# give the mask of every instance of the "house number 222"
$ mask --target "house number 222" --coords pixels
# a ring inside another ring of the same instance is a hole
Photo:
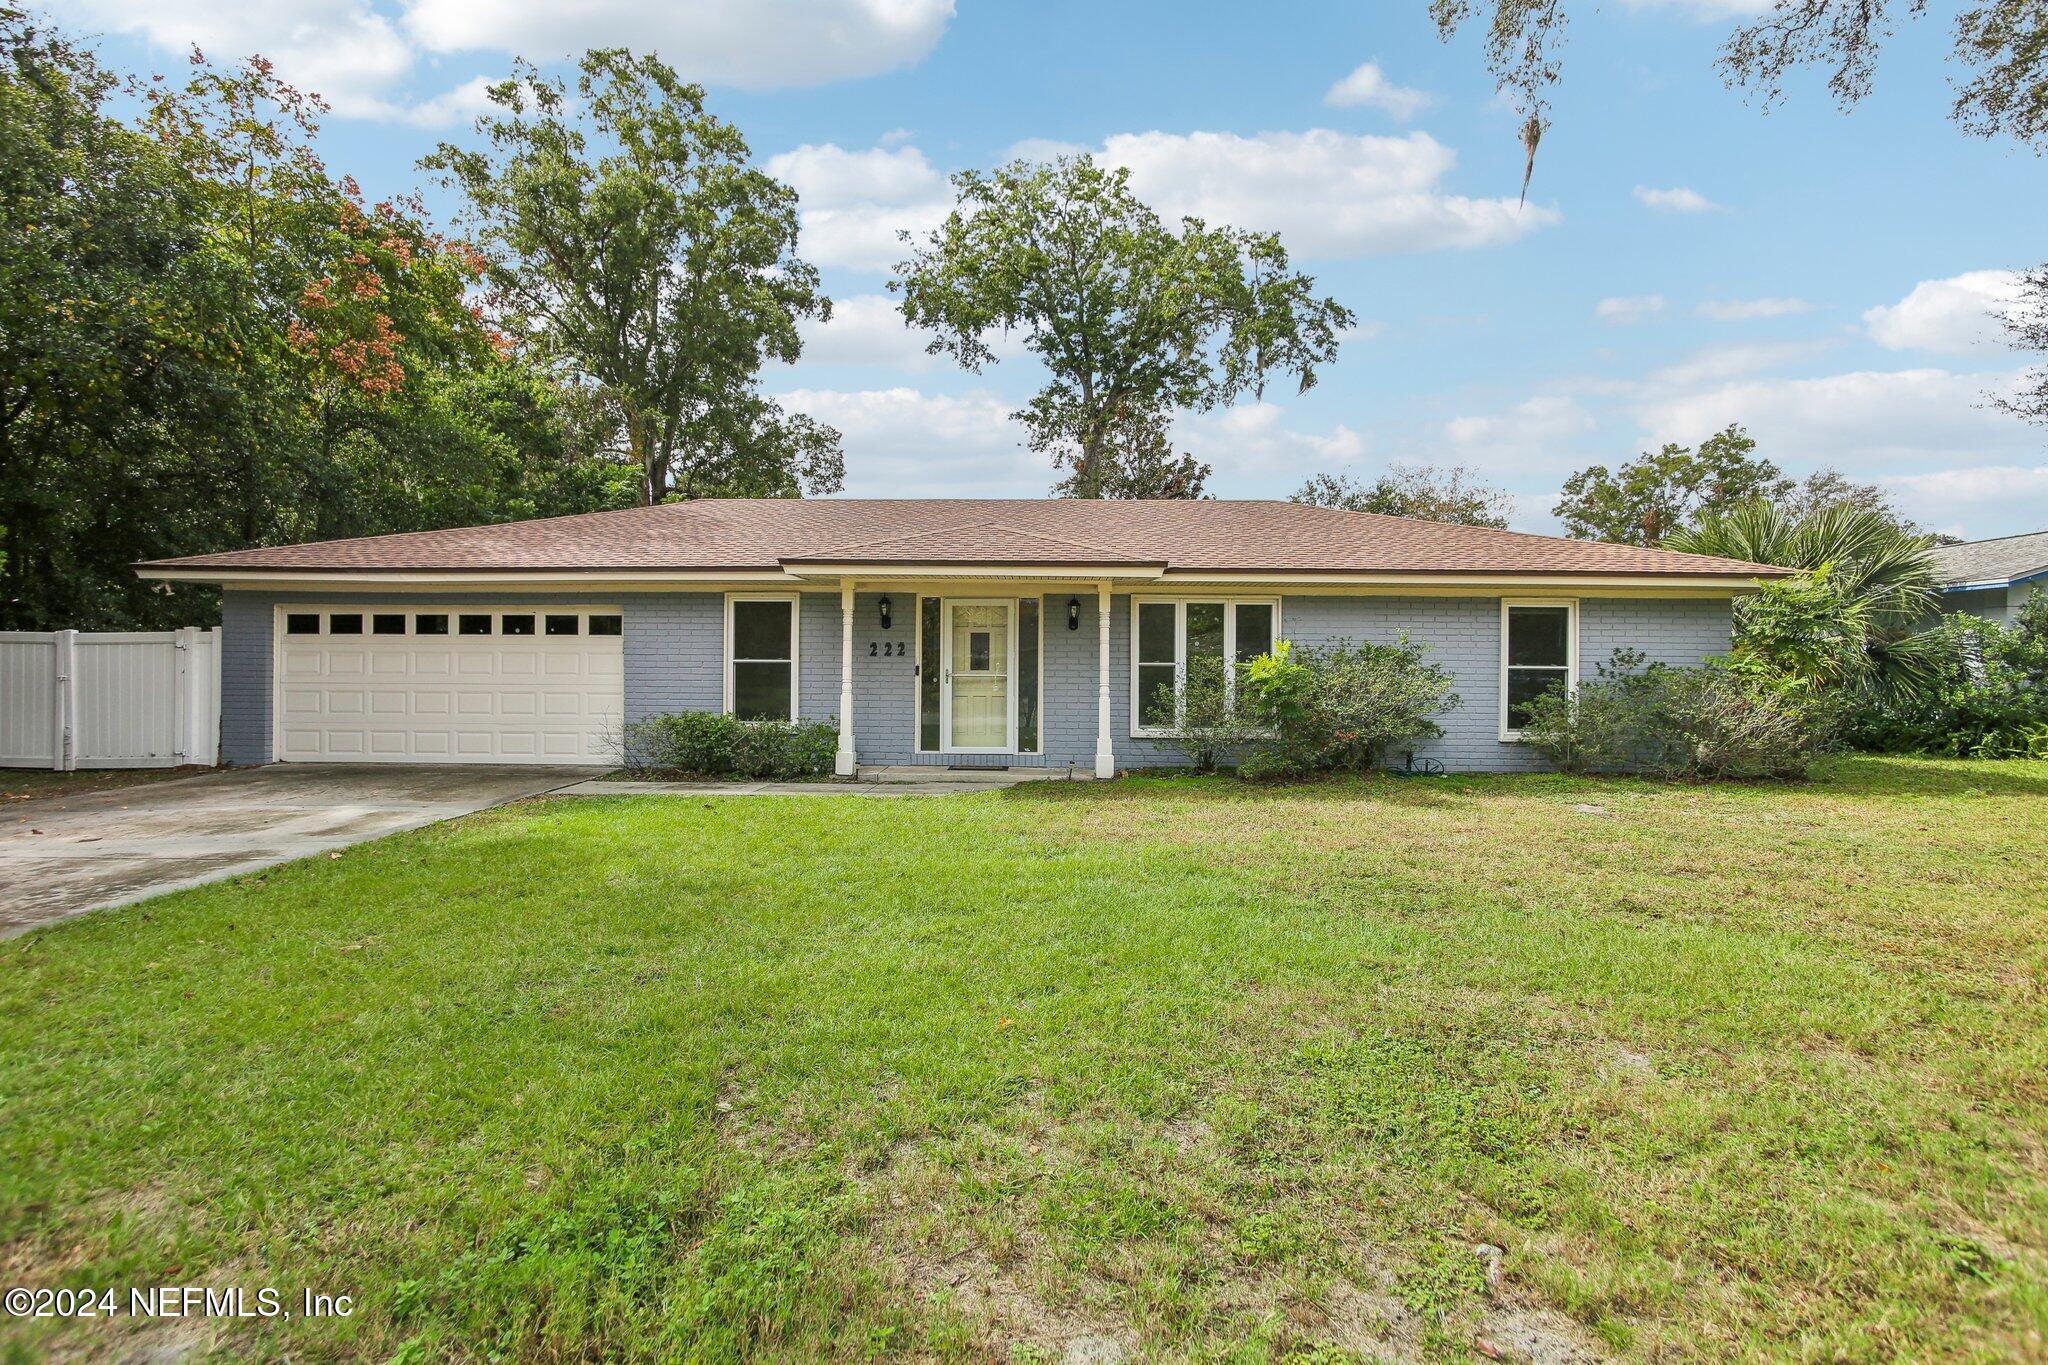
[[[870,642],[870,657],[899,657],[907,655],[907,642],[901,641],[893,642]]]

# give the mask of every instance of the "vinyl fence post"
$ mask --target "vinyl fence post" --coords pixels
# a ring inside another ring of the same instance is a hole
[[[208,766],[217,766],[220,762],[220,746],[223,660],[222,651],[222,627],[216,626],[209,630],[209,664],[207,700],[204,714],[207,721],[206,740],[201,752],[200,761]]]
[[[199,632],[196,628],[186,627],[175,630],[173,643],[174,683],[174,728],[172,757],[180,763],[189,762],[199,736],[198,711],[200,677],[194,656]]]
[[[77,630],[61,630],[53,633],[53,770],[68,771],[75,767],[75,747],[73,729],[76,712],[73,693],[75,672]]]

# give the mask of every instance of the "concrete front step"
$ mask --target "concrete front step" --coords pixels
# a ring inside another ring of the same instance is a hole
[[[857,771],[857,781],[868,783],[899,783],[925,785],[1008,786],[1023,782],[1065,780],[1093,780],[1092,772],[1085,769],[1069,769],[1065,767],[973,767],[955,768],[939,765],[863,765]]]

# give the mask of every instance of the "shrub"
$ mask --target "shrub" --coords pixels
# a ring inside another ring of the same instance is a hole
[[[1713,663],[1690,669],[1643,663],[1639,653],[1620,651],[1572,696],[1559,691],[1537,698],[1521,731],[1523,740],[1570,772],[1629,771],[1692,779],[1786,779],[1806,776],[1814,760],[1829,747],[1834,732],[1831,701],[1811,686],[1757,669]]]
[[[1237,706],[1226,685],[1227,670],[1221,657],[1192,660],[1183,686],[1176,697],[1171,686],[1162,686],[1156,698],[1161,709],[1173,709],[1177,720],[1168,732],[1172,743],[1186,755],[1198,772],[1212,773],[1225,758],[1234,754],[1241,757],[1254,751],[1266,737],[1247,706]]]
[[[684,712],[650,716],[625,725],[617,745],[619,765],[635,774],[711,775],[786,780],[820,776],[831,772],[838,745],[837,722],[743,721],[724,713]]]
[[[1823,564],[1815,570],[1764,583],[1754,592],[1738,599],[1735,608],[1736,657],[1749,667],[1830,687],[1857,683],[1868,677],[1875,666],[1868,646],[1873,628],[1871,606],[1839,582],[1831,565]]]
[[[1243,668],[1239,683],[1239,705],[1260,732],[1239,770],[1249,777],[1281,777],[1327,772],[1359,772],[1377,765],[1387,747],[1443,734],[1434,718],[1459,706],[1449,671],[1426,660],[1422,648],[1403,637],[1393,645],[1338,643],[1325,647],[1296,649],[1286,640]]]
[[[1924,687],[1865,697],[1850,709],[1845,726],[1848,741],[1857,747],[1883,752],[1930,753],[1979,758],[2048,757],[2048,601],[2036,598],[2011,628],[1970,616],[1951,616],[1928,632],[1924,658],[1933,680]]]

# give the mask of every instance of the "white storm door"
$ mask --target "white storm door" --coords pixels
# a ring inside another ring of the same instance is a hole
[[[947,601],[943,608],[942,732],[948,753],[1001,753],[1014,751],[1014,603],[1007,601]]]

